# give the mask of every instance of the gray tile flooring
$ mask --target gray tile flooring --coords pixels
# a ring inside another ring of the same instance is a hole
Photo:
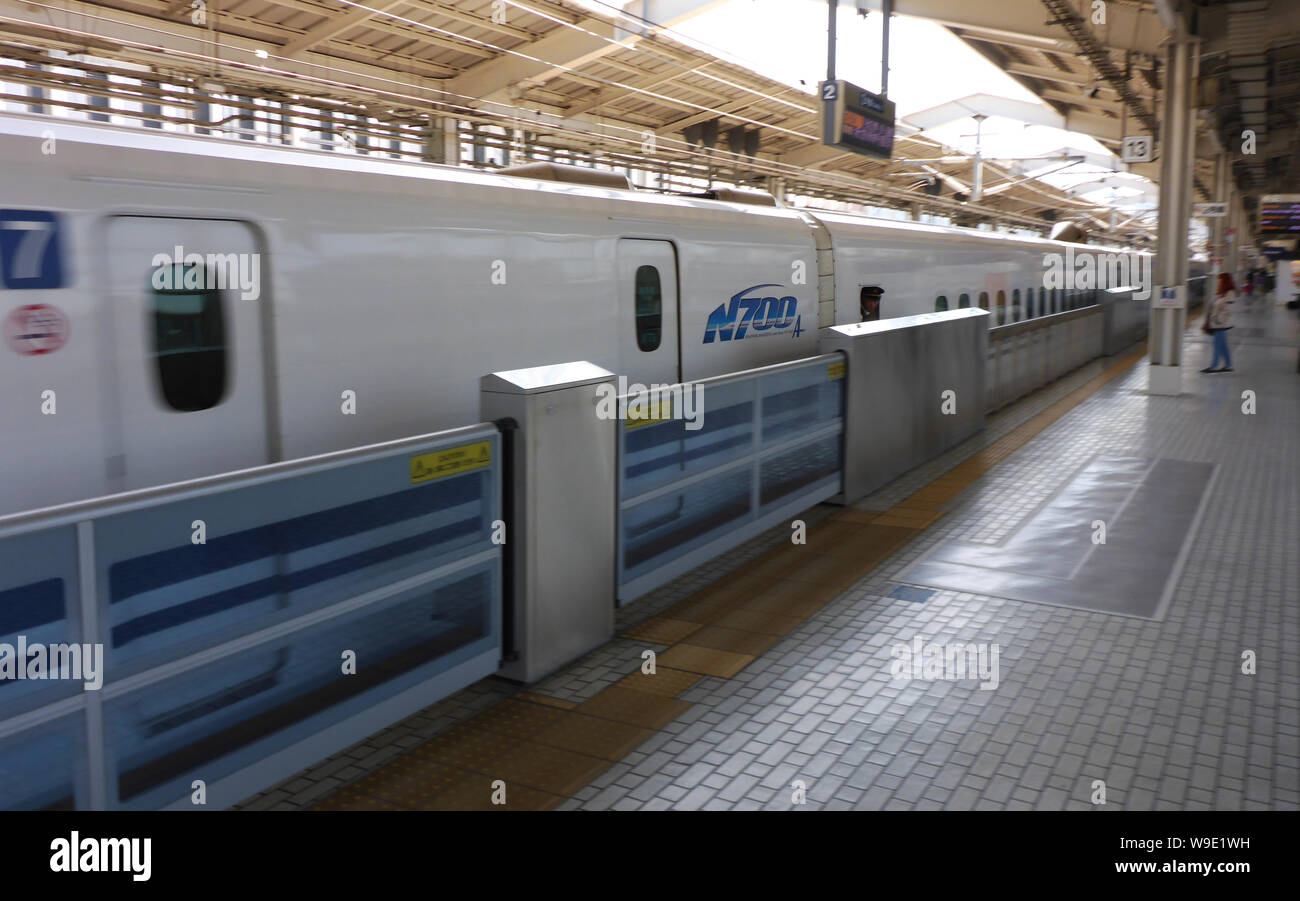
[[[1160,620],[1182,570],[1216,466],[1211,463],[1136,457],[1102,453],[1066,481],[1050,502],[1023,522],[1003,546],[950,542],[936,545],[897,578],[912,584]]]
[[[1300,809],[1300,394],[1295,313],[1258,302],[1237,313],[1245,336],[1232,342],[1236,373],[1197,374],[1209,359],[1209,340],[1188,332],[1183,395],[1158,398],[1145,394],[1145,362],[1108,384],[951,502],[948,515],[730,680],[705,677],[681,696],[693,706],[563,806],[590,809],[1091,809],[1101,779],[1109,809]],[[1218,464],[1202,523],[1161,622],[941,590],[922,602],[891,596],[900,573],[939,542],[1000,544],[1091,458],[1104,453]],[[293,809],[308,806],[395,755],[521,689],[490,678],[244,803],[247,808]],[[990,418],[984,433],[877,492],[865,506],[884,510],[1101,371],[1095,362]],[[983,691],[975,679],[894,678],[895,655],[919,637],[924,645],[997,645],[998,687]],[[634,669],[644,643],[619,639],[528,690],[576,702]],[[619,612],[620,629],[648,617],[744,562],[704,566]],[[1255,391],[1257,413],[1242,413],[1242,391]],[[772,544],[789,539],[784,526],[764,536]],[[810,521],[833,512],[823,507],[804,515]],[[1256,660],[1253,674],[1242,672],[1247,653]]]

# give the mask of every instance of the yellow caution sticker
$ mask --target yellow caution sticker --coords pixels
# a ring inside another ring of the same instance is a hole
[[[844,377],[846,369],[846,363],[842,361],[828,364],[828,379],[836,379]]]
[[[630,404],[626,414],[626,429],[630,430],[667,421],[673,418],[672,413],[672,400],[670,398],[658,403],[648,403],[641,405],[641,409],[633,410]]]
[[[491,464],[491,441],[483,441],[475,443],[441,450],[411,458],[410,471],[412,483],[421,483],[486,467]]]

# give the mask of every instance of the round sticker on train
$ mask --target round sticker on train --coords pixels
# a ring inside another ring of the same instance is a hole
[[[43,304],[17,306],[4,321],[4,337],[11,350],[22,355],[36,355],[52,353],[60,348],[67,342],[70,331],[70,323],[67,316],[56,307]]]

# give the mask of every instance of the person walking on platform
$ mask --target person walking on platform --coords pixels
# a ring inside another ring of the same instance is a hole
[[[1226,331],[1232,327],[1231,318],[1236,299],[1234,281],[1229,273],[1220,273],[1218,277],[1217,296],[1206,313],[1203,331],[1213,337],[1213,358],[1210,366],[1200,371],[1205,373],[1233,372],[1232,363],[1227,341]],[[1219,365],[1221,358],[1224,365]]]

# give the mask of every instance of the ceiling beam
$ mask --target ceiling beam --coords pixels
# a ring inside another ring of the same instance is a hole
[[[507,96],[512,89],[517,94],[576,68],[640,43],[651,30],[629,31],[619,26],[614,20],[600,16],[589,16],[576,23],[576,27],[559,26],[519,50],[519,54],[505,54],[471,67],[450,82],[449,90],[472,97],[496,99]],[[664,27],[679,24],[729,0],[642,0],[643,16]],[[513,6],[527,10],[530,6],[523,2],[512,2]]]
[[[1040,0],[1000,0],[978,3],[967,0],[893,0],[894,13],[921,18],[988,36],[989,41],[998,37],[1035,41],[1049,49],[1055,48],[1072,55],[1074,46],[1064,29],[1051,21]],[[1107,24],[1098,30],[1098,39],[1108,48],[1156,54],[1167,33],[1154,10],[1120,3],[1107,3]],[[882,0],[859,0],[859,6],[879,11],[882,6]]]
[[[363,23],[377,13],[381,13],[403,4],[406,0],[370,0],[369,8],[354,7],[330,17],[324,22],[309,29],[300,37],[288,42],[281,51],[284,56],[294,56],[300,52],[311,48]]]

